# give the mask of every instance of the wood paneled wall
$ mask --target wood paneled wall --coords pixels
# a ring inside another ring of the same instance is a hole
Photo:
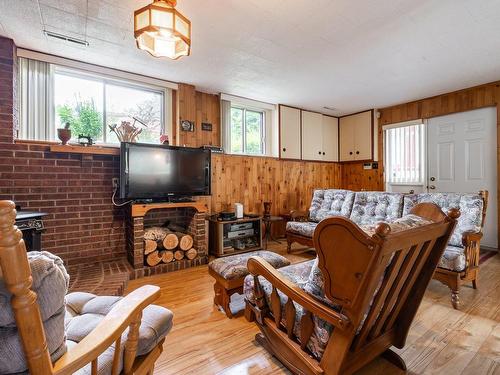
[[[209,145],[220,146],[220,101],[219,96],[196,91],[195,86],[184,84],[179,84],[179,89],[177,93],[179,97],[179,115],[180,121],[187,120],[195,122],[195,132],[187,132],[179,129],[178,136],[179,140],[178,144],[193,147],[199,147],[205,145]],[[212,123],[212,131],[204,131],[201,127],[202,123]]]
[[[364,170],[363,165],[364,163],[355,162],[353,163],[344,163],[342,166],[342,188],[357,191],[363,190],[368,191],[375,191],[384,190],[383,178],[382,173],[380,168],[378,169]]]
[[[294,209],[304,210],[309,208],[311,200],[313,189],[318,188],[341,188],[341,166],[337,163],[292,161],[266,157],[254,157],[218,154],[212,156],[212,212],[217,212],[231,208],[234,203],[239,202],[244,204],[245,212],[256,213],[263,213],[263,201],[272,201],[272,214],[282,214]]]
[[[383,143],[382,126],[389,124],[418,119],[425,119],[454,113],[467,111],[492,106],[497,106],[497,151],[498,167],[500,167],[500,107],[498,104],[500,100],[500,82],[494,82],[458,91],[411,102],[380,109],[379,130],[379,169],[377,172],[373,170],[364,171],[361,163],[351,163],[343,165],[343,187],[353,189],[351,190],[372,189],[376,186],[379,191],[384,189],[383,172]]]

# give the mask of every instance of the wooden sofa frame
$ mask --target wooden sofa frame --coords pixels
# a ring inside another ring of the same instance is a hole
[[[123,374],[152,374],[155,363],[162,351],[163,345],[163,340],[148,354],[140,357],[136,357],[141,318],[143,309],[155,301],[160,295],[160,289],[155,286],[145,286],[138,289],[129,294],[116,304],[105,318],[99,323],[95,329],[53,364],[51,360],[36,294],[31,288],[32,284],[31,271],[24,242],[21,233],[14,224],[16,215],[14,203],[9,201],[0,201],[0,266],[7,288],[12,295],[11,303],[30,374],[45,375],[70,375],[91,362],[91,375],[97,374],[98,366],[98,356],[105,352],[114,342],[116,350],[113,358],[112,375],[118,373],[121,338],[123,332],[129,327],[128,335],[123,354]]]
[[[458,309],[460,304],[459,295],[459,290],[462,285],[471,282],[474,289],[478,289],[480,248],[480,241],[483,235],[484,226],[489,195],[488,191],[485,190],[478,193],[483,200],[483,212],[480,232],[466,232],[463,236],[462,241],[465,251],[466,268],[462,271],[453,271],[438,267],[433,277],[435,279],[449,287],[451,294],[451,303],[454,308]],[[309,247],[314,248],[314,239],[291,232],[287,232],[287,252],[291,253],[291,245],[296,242]],[[290,215],[292,221],[308,221],[308,212],[304,211],[292,211]]]
[[[284,277],[263,259],[255,257],[249,259],[248,268],[254,279],[255,305],[247,300],[245,315],[249,321],[255,321],[261,331],[255,339],[275,356],[294,374],[319,375],[351,374],[380,355],[405,370],[405,362],[390,347],[403,348],[412,322],[429,283],[453,231],[460,213],[454,208],[446,216],[435,204],[423,203],[414,207],[412,213],[431,219],[434,223],[405,231],[392,233],[388,224],[380,223],[376,226],[375,233],[371,238],[349,219],[338,217],[327,218],[318,225],[314,235],[314,244],[318,254],[319,266],[324,278],[325,296],[341,308],[335,310],[315,298]],[[309,353],[306,345],[313,332],[313,316],[323,319],[334,327],[321,360],[317,360]],[[295,337],[294,330],[296,308],[293,303],[301,305],[303,309],[299,338]],[[268,305],[258,276],[264,277],[272,284],[272,291]],[[278,291],[287,298],[284,308],[285,326],[282,320],[281,300]],[[358,333],[358,328],[366,314],[366,318]]]

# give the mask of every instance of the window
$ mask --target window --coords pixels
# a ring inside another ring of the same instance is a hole
[[[57,140],[57,130],[69,122],[73,141],[80,135],[89,136],[98,143],[119,144],[116,134],[110,130],[109,126],[115,124],[119,125],[123,121],[135,122],[134,118],[145,124],[136,123],[142,130],[138,141],[148,143],[159,143],[160,134],[167,133],[168,129],[165,123],[167,101],[170,97],[168,89],[110,77],[37,61],[20,58],[20,86],[21,98],[20,102],[21,124],[19,138],[42,140]],[[42,71],[43,75],[37,72]]]
[[[231,153],[236,153],[256,155],[261,155],[265,154],[264,131],[264,112],[247,109],[233,106],[231,109],[230,144]]]
[[[279,145],[278,116],[276,105],[227,94],[221,93],[221,139],[223,148],[226,153],[240,155],[263,156],[278,156]]]
[[[404,125],[395,125],[384,129],[385,143],[385,168],[386,182],[390,184],[413,185],[424,185],[424,126],[421,122]]]

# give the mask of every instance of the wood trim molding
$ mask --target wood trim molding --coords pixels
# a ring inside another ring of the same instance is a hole
[[[161,203],[139,204],[132,204],[131,207],[132,217],[141,217],[145,216],[148,211],[155,209],[160,209],[183,208],[194,208],[200,213],[205,213],[209,212],[209,208],[207,203],[202,201],[196,201],[192,202],[168,203]]]
[[[112,147],[87,146],[74,146],[70,145],[50,144],[50,152],[66,153],[85,154],[107,155],[120,156],[120,148]]]

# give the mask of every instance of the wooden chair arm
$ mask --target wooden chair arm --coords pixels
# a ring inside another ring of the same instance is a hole
[[[290,212],[290,217],[292,221],[296,221],[298,219],[302,219],[307,221],[309,217],[309,213],[307,211],[293,210],[291,211]]]
[[[119,301],[96,327],[96,328],[74,347],[63,355],[54,365],[53,374],[71,374],[94,360],[120,338],[122,334],[137,318],[141,314],[143,309],[155,301],[160,295],[160,288],[156,286],[146,285],[132,292]]]
[[[462,242],[464,246],[467,246],[474,242],[477,242],[481,240],[483,236],[483,233],[481,232],[468,231],[464,232],[462,238]]]
[[[255,276],[262,276],[281,292],[310,312],[314,315],[328,322],[341,330],[347,329],[351,323],[349,318],[343,314],[336,311],[317,300],[312,296],[297,286],[292,282],[283,277],[274,267],[262,258],[257,256],[253,256],[248,261],[247,266],[250,273]]]

